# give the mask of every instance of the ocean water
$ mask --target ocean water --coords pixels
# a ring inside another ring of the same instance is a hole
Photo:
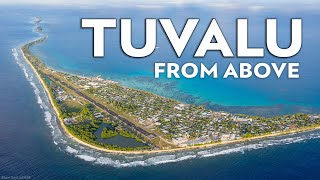
[[[187,7],[182,8],[172,7],[162,9],[134,8],[112,8],[59,11],[59,13],[39,13],[44,19],[43,27],[50,38],[44,43],[33,48],[33,52],[40,56],[49,66],[55,69],[70,72],[81,75],[94,76],[100,75],[106,78],[121,82],[123,85],[148,91],[188,103],[199,104],[205,104],[208,108],[260,115],[291,113],[299,111],[312,113],[320,111],[320,86],[318,69],[320,68],[318,61],[319,52],[313,50],[317,46],[320,35],[317,33],[320,25],[316,21],[320,15],[316,10],[310,11],[302,8],[298,10],[286,11],[279,9],[274,9],[258,11],[230,10],[206,7]],[[201,19],[181,58],[177,58],[159,23],[157,30],[157,48],[153,54],[144,59],[130,58],[123,53],[120,46],[119,28],[111,30],[106,30],[106,57],[96,59],[92,57],[92,29],[80,29],[80,18],[94,18],[98,17],[117,18],[130,17],[133,22],[132,42],[137,48],[145,44],[144,25],[144,19],[152,12],[152,18],[171,18],[177,31],[181,30],[187,18],[194,17]],[[210,78],[178,79],[154,78],[154,62],[175,62],[181,64],[186,62],[203,63],[208,66],[218,63],[218,75],[222,76],[228,64],[232,63],[237,67],[240,62],[248,62],[254,64],[261,62],[271,63],[300,62],[300,79],[287,79],[286,70],[280,79],[275,78],[274,71],[268,79],[251,78],[247,79],[214,79]],[[212,18],[216,18],[234,54],[236,54],[236,18],[249,18],[249,42],[250,46],[265,48],[265,58],[223,58],[219,52],[208,52],[205,58],[192,58]],[[288,47],[290,42],[290,19],[294,17],[301,17],[303,21],[303,47],[297,56],[287,59],[275,58],[267,51],[265,43],[265,20],[269,17],[278,17],[278,40],[280,47]]]
[[[156,83],[166,86],[158,94],[164,93],[167,88],[174,88],[170,93],[181,92],[183,97],[189,97],[192,102],[199,103],[204,96],[200,96],[197,89],[193,91],[182,90],[188,86],[183,84],[184,80],[174,81],[164,79],[159,82],[152,82],[152,69],[147,72],[149,62],[142,62],[144,66],[139,65],[143,59],[129,67],[124,67],[117,72],[120,63],[125,64],[128,60],[117,57],[117,61],[106,58],[100,61],[91,60],[85,53],[91,54],[91,50],[85,47],[77,53],[75,48],[79,48],[79,41],[87,46],[90,33],[79,29],[79,23],[74,23],[80,15],[90,17],[107,16],[104,11],[61,9],[63,10],[32,7],[1,7],[0,20],[2,22],[0,48],[0,145],[0,176],[29,176],[33,179],[143,179],[151,178],[156,179],[174,178],[179,179],[282,179],[286,178],[295,179],[315,179],[318,174],[320,155],[318,151],[320,147],[320,131],[309,132],[245,143],[200,150],[166,154],[146,155],[126,155],[108,154],[89,149],[76,143],[61,132],[47,97],[40,84],[29,67],[19,53],[19,47],[24,43],[39,36],[32,31],[31,17],[41,15],[44,19],[45,32],[49,35],[48,41],[42,45],[34,49],[46,62],[50,67],[78,74],[93,75],[100,74],[104,76],[116,79],[125,85],[145,89],[151,88],[151,84]],[[317,64],[314,50],[304,47],[305,55],[304,61],[312,64],[304,63],[308,70],[304,75],[308,77],[310,81],[292,82],[298,90],[302,88],[311,94],[304,95],[304,91],[298,93],[302,100],[297,102],[290,102],[299,105],[308,110],[317,107],[318,98],[317,87]],[[308,32],[304,37],[314,35],[304,46],[316,43],[317,32],[317,24],[310,25],[318,15],[304,12],[306,17],[313,17],[304,20]],[[245,107],[257,105],[266,106],[273,105],[266,102],[257,103],[261,100],[251,100],[255,97],[259,97],[268,99],[268,95],[264,95],[248,90],[254,94],[259,94],[243,102]],[[59,29],[63,23],[68,27],[83,34],[76,42],[73,38],[72,33]],[[243,82],[232,81],[230,87],[244,87]],[[58,46],[53,46],[53,40],[58,38],[63,43]],[[294,97],[289,85],[285,94]],[[114,16],[126,16],[114,9]],[[131,13],[137,15],[135,10],[127,10],[127,17]],[[243,105],[238,102],[230,102],[231,105]],[[97,74],[93,73],[93,68],[97,68]],[[130,83],[138,75],[137,81]],[[146,16],[141,11],[140,17]],[[139,87],[140,82],[146,87]],[[231,94],[240,93],[233,90]],[[181,16],[186,17],[181,10]],[[280,101],[285,104],[289,101]],[[225,105],[230,103],[219,102]],[[259,15],[262,20],[264,15]],[[224,81],[218,83],[230,83]],[[298,111],[302,109],[292,108]],[[297,90],[292,88],[293,93]],[[273,86],[268,89],[277,88]],[[173,54],[167,57],[172,58]],[[93,67],[87,65],[91,63]]]

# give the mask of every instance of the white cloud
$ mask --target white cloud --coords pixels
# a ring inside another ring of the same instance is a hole
[[[206,6],[217,8],[226,9],[233,9],[238,8],[240,7],[238,3],[234,3],[227,2],[223,3],[210,3]]]
[[[256,11],[260,11],[266,9],[266,7],[261,5],[255,5],[253,6],[252,6],[247,7],[251,10]]]

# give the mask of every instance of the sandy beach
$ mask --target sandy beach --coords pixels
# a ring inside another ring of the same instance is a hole
[[[143,151],[125,151],[111,150],[104,148],[103,148],[87,143],[72,135],[68,130],[60,116],[59,112],[57,108],[54,104],[48,88],[47,87],[44,81],[40,76],[36,69],[28,59],[22,50],[21,48],[20,50],[24,58],[31,67],[41,83],[46,93],[58,119],[61,126],[66,135],[68,136],[78,143],[85,146],[101,151],[108,153],[121,154],[145,154],[164,153],[168,153],[172,152],[181,151],[193,150],[203,148],[208,148],[216,146],[229,144],[236,143],[246,142],[254,140],[257,140],[265,138],[278,136],[291,134],[295,133],[300,132],[310,131],[320,129],[320,126],[312,127],[306,127],[298,129],[294,129],[286,131],[270,134],[252,137],[250,138],[244,138],[236,140],[220,142],[208,144],[199,145],[195,146],[190,146],[178,148],[167,149]]]

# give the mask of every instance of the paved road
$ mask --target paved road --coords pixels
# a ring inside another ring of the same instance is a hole
[[[151,139],[152,139],[158,136],[154,135],[156,134],[150,133],[139,127],[134,124],[128,120],[122,117],[113,111],[109,109],[100,103],[95,101],[95,100],[89,97],[73,87],[68,85],[68,84],[55,77],[51,75],[46,75],[48,76],[56,81],[60,82],[63,86],[65,86],[73,91],[79,95],[93,104],[107,112],[113,116],[117,118],[127,125],[132,128],[138,132]]]

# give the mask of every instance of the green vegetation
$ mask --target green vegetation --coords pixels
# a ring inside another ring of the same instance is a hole
[[[127,131],[121,129],[119,132],[121,136],[128,138],[132,138],[138,141],[139,142],[143,142],[143,140],[141,139],[136,135]]]
[[[146,150],[151,148],[151,146],[146,146],[134,148],[130,147],[123,147],[97,142],[97,137],[94,133],[99,129],[102,123],[108,123],[116,128],[112,130],[104,128],[100,135],[104,139],[113,137],[119,134],[124,137],[132,138],[142,143],[144,138],[160,147],[174,147],[163,142],[181,141],[181,139],[186,139],[186,141],[195,140],[197,145],[220,141],[254,137],[274,133],[319,126],[320,122],[319,115],[299,114],[279,116],[269,118],[263,117],[212,111],[202,106],[197,106],[183,103],[170,99],[158,96],[148,92],[133,89],[121,86],[114,82],[98,78],[89,78],[76,76],[65,73],[57,72],[47,68],[41,61],[30,52],[29,47],[46,39],[46,36],[23,46],[21,49],[28,60],[36,70],[40,76],[45,82],[49,90],[49,95],[52,99],[54,105],[57,109],[69,132],[78,138],[90,144],[113,150],[122,150],[126,151],[141,150]],[[110,113],[108,118],[101,113],[100,110],[105,111],[102,113]],[[154,136],[149,139],[149,134]],[[148,133],[142,133],[141,129]],[[165,137],[166,141],[162,141]]]
[[[112,145],[98,142],[97,140],[97,136],[94,135],[95,131],[99,129],[103,121],[104,120],[99,120],[94,118],[93,112],[95,111],[94,106],[90,105],[91,104],[87,104],[82,107],[82,110],[78,113],[79,119],[77,123],[67,125],[67,127],[70,133],[84,141],[97,146],[106,148],[112,150],[128,151],[141,150],[147,150],[151,148],[151,146],[145,145],[147,146],[138,147],[132,148],[134,147],[121,147],[116,145]],[[101,138],[105,139],[113,137],[119,134],[116,130],[105,128],[104,127],[101,133]],[[120,130],[119,133],[120,135],[128,138],[132,138],[140,142],[144,142],[134,134],[127,132],[129,131]],[[118,124],[110,122],[107,123],[111,125],[114,127],[118,126]]]
[[[254,136],[254,135],[250,133],[245,133],[247,134],[243,134],[242,137],[245,138],[250,138]]]
[[[67,125],[67,127],[70,133],[83,140],[87,142],[95,144],[96,142],[97,137],[94,134],[94,133],[100,126],[101,122],[97,120],[91,120],[91,122],[89,123],[87,122],[81,123],[74,125]]]
[[[138,151],[147,150],[151,150],[151,147],[146,145],[147,146],[135,147],[122,147],[115,145],[105,144],[101,143],[97,145],[101,146],[99,147],[104,147],[104,148],[112,150],[125,151]]]
[[[111,150],[128,151],[146,150],[150,150],[151,146],[147,145],[139,147],[124,147],[97,142],[97,136],[94,135],[94,132],[99,128],[101,124],[101,120],[91,120],[91,122],[84,122],[76,124],[73,124],[67,125],[68,131],[75,136],[84,141],[90,144],[97,146],[106,148]],[[105,139],[113,137],[117,135],[118,134],[116,131],[105,128],[104,127],[101,133],[101,138]],[[129,133],[126,131],[119,131],[122,132],[120,135],[125,135],[129,138],[133,138],[140,142],[142,142],[143,141],[133,134]]]
[[[115,131],[105,128],[104,127],[101,133],[101,138],[105,139],[113,137],[119,134]]]

